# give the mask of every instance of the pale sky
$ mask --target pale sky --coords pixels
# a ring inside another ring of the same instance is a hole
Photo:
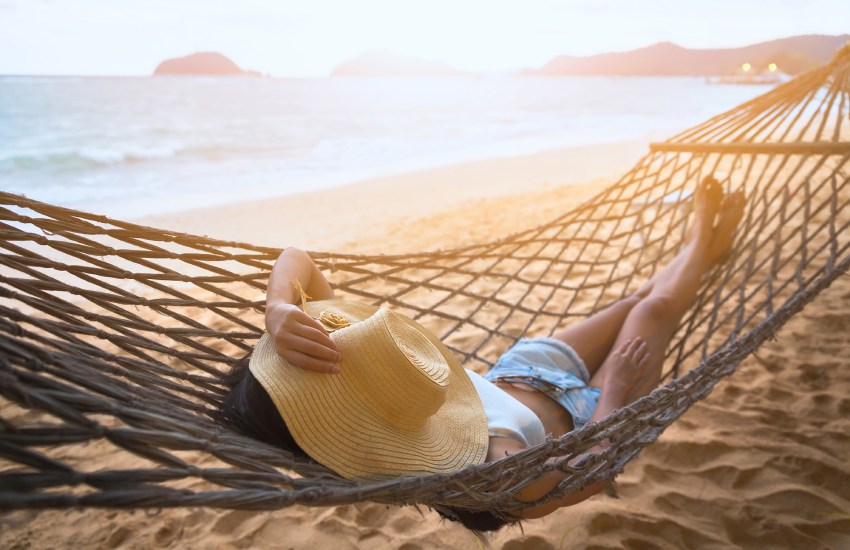
[[[425,0],[145,0],[0,0],[0,74],[148,75],[160,61],[198,51],[219,51],[242,67],[278,76],[325,76],[339,63],[369,50],[378,49],[448,63],[464,70],[488,72],[540,66],[559,54],[582,55],[635,48],[666,40],[691,48],[732,47],[799,34],[839,34],[850,32],[850,0],[708,0]]]

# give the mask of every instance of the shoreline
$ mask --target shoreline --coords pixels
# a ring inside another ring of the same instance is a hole
[[[567,186],[588,197],[601,189],[601,182],[613,182],[647,152],[651,134],[638,139],[556,149],[531,154],[472,161],[362,180],[330,188],[133,218],[133,223],[226,240],[276,247],[295,246],[307,249],[328,251],[365,241],[375,241],[389,229],[440,213],[458,210],[480,201],[501,199],[507,196],[523,197]]]

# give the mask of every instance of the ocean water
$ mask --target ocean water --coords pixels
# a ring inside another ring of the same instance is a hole
[[[299,79],[185,77],[161,78],[26,77],[0,76],[0,189],[47,202],[125,218],[337,186],[366,178],[453,163],[581,145],[645,138],[662,139],[766,91],[766,86],[711,85],[699,78],[345,78]]]

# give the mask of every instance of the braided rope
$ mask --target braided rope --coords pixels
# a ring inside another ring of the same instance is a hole
[[[320,465],[230,431],[212,420],[224,390],[218,381],[223,372],[254,345],[261,333],[266,280],[280,250],[153,229],[0,193],[0,508],[203,506],[248,509],[274,509],[295,504],[332,505],[368,500],[392,504],[423,503],[500,511],[537,505],[599,480],[612,478],[633,458],[816,295],[850,267],[850,194],[849,47],[831,62],[658,145],[614,185],[553,221],[497,240],[444,251],[394,255],[311,254],[341,296],[393,308],[430,328],[471,368],[482,372],[523,335],[550,335],[558,327],[587,317],[629,294],[675,255],[687,226],[688,198],[695,182],[712,173],[730,190],[744,189],[749,199],[731,260],[707,274],[696,304],[681,322],[668,350],[664,387],[600,421],[505,459],[453,473],[359,485],[338,477]],[[517,502],[516,492],[553,468],[565,472],[565,480],[551,493],[536,503]],[[606,437],[612,443],[606,451],[571,462]],[[495,490],[496,481],[515,479],[511,487]]]

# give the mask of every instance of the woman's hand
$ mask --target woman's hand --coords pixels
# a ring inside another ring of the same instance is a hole
[[[267,331],[274,339],[277,353],[293,365],[303,369],[321,373],[335,374],[340,372],[339,362],[342,358],[334,343],[323,326],[296,306],[290,303],[281,302],[267,306],[265,318]]]
[[[646,368],[650,354],[647,344],[640,336],[626,341],[621,347],[610,352],[605,361],[607,371],[598,403],[590,422],[598,422],[615,410],[627,404],[626,400],[632,389],[640,384],[648,375]],[[599,481],[576,492],[531,508],[512,510],[511,513],[519,517],[529,519],[542,517],[561,507],[576,504],[603,490],[605,482]],[[518,500],[532,502],[545,496],[564,479],[564,471],[556,469],[535,480],[516,494]],[[589,454],[600,452],[610,446],[610,440],[606,439],[571,460],[568,464],[573,465]],[[553,457],[550,461],[558,460]]]
[[[606,388],[616,390],[622,395],[626,395],[637,385],[642,381],[646,364],[650,354],[645,341],[639,336],[626,341],[618,350],[610,353],[606,361],[610,361],[610,367],[604,383]]]

